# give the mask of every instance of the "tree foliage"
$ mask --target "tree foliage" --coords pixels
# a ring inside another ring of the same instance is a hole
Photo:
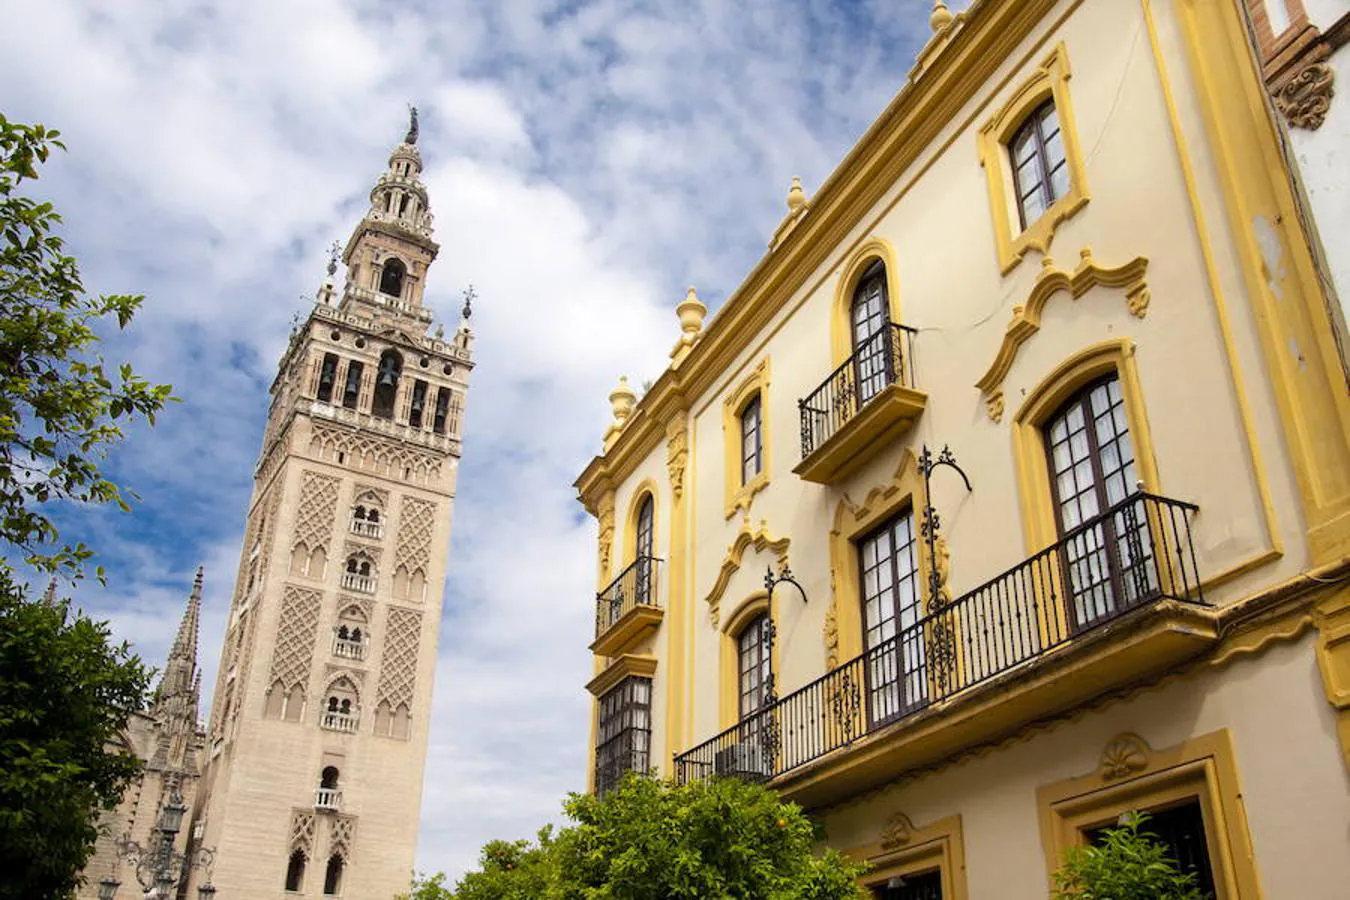
[[[152,384],[134,373],[130,365],[108,366],[98,351],[98,328],[108,322],[125,329],[144,298],[131,295],[91,296],[85,293],[76,260],[64,252],[64,241],[53,230],[62,220],[51,204],[24,196],[19,189],[38,177],[38,166],[46,162],[53,147],[64,148],[57,131],[10,122],[0,114],[0,539],[20,549],[32,566],[77,575],[92,551],[82,543],[64,546],[44,504],[61,500],[128,507],[122,492],[98,467],[110,446],[123,439],[122,425],[141,417],[151,422],[171,397],[171,386]]]
[[[443,875],[417,882],[410,900],[716,900],[852,900],[863,897],[855,879],[864,869],[832,850],[816,851],[820,836],[814,823],[794,804],[784,803],[769,789],[732,779],[716,779],[681,785],[632,774],[602,797],[572,794],[563,806],[570,824],[558,831],[542,830],[537,841],[492,842],[483,847],[478,870],[465,875],[453,890],[445,888]]]
[[[1106,829],[1100,843],[1071,848],[1062,867],[1054,873],[1055,900],[1208,900],[1208,895],[1197,888],[1194,873],[1181,874],[1164,846],[1155,840],[1143,826],[1149,818],[1145,814],[1131,812],[1122,817],[1119,827]]]
[[[53,900],[69,897],[93,848],[99,811],[116,805],[124,788],[139,771],[141,762],[129,752],[105,752],[125,725],[128,710],[139,708],[151,675],[125,644],[113,646],[107,625],[70,610],[68,603],[49,605],[32,601],[0,567],[0,873],[0,900]]]

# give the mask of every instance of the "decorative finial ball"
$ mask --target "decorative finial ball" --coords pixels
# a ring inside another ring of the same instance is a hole
[[[801,184],[801,180],[799,176],[793,176],[790,188],[787,195],[787,204],[790,211],[795,213],[806,205],[806,197]]]
[[[626,376],[620,376],[618,385],[609,395],[609,399],[616,422],[624,422],[631,413],[636,403],[636,393],[629,387]]]
[[[934,33],[939,32],[947,27],[953,21],[953,15],[949,10],[944,0],[935,0],[933,9],[929,18],[930,27]]]
[[[687,290],[685,298],[677,305],[676,310],[683,332],[691,336],[700,332],[707,309],[706,305],[700,300],[694,287],[690,286]]]

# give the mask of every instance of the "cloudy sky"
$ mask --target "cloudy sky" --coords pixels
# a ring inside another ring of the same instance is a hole
[[[414,101],[422,109],[422,149],[441,253],[429,279],[429,303],[452,328],[464,286],[476,285],[476,352],[445,607],[418,867],[460,874],[486,839],[524,837],[557,815],[561,796],[584,786],[595,526],[575,501],[571,483],[594,452],[609,417],[605,396],[621,372],[636,384],[658,375],[679,329],[673,309],[690,283],[714,309],[754,264],[781,216],[791,175],[812,192],[901,85],[927,29],[928,0],[687,0],[672,2],[521,0],[0,0],[0,114],[61,129],[69,149],[50,164],[36,190],[66,215],[66,234],[92,291],[145,293],[144,313],[109,349],[183,397],[154,430],[136,431],[108,465],[143,498],[132,514],[62,510],[65,537],[93,544],[110,573],[108,590],[81,586],[77,597],[154,662],[163,659],[196,564],[208,568],[202,650],[206,685],[211,686],[271,380],[293,314],[306,310],[323,273],[326,245],[348,237]]]

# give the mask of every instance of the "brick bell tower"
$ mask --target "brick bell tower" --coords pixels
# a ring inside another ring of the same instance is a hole
[[[415,108],[409,130],[370,193],[370,206],[341,253],[347,281],[336,291],[337,247],[311,314],[293,329],[274,381],[210,717],[206,769],[191,832],[196,845],[215,850],[210,878],[224,898],[340,897],[385,900],[408,889],[416,846],[439,625],[468,376],[472,367],[469,292],[458,331],[447,337],[423,303],[427,273],[438,252],[422,170]],[[185,897],[209,876],[195,871]]]

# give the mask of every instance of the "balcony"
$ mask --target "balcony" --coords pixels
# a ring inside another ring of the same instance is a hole
[[[904,434],[924,411],[927,395],[915,389],[912,347],[914,328],[892,323],[869,338],[810,395],[799,401],[802,461],[793,471],[809,482],[833,484],[869,461],[874,451]]]
[[[660,624],[663,614],[658,595],[658,577],[661,560],[643,555],[630,564],[610,585],[596,595],[596,637],[590,648],[595,654],[612,657],[618,655]]]
[[[383,531],[381,522],[374,522],[362,519],[357,519],[353,518],[350,523],[350,532],[355,535],[368,538],[377,539],[382,538]]]
[[[340,812],[342,807],[342,793],[341,789],[317,788],[315,795],[314,807],[317,811],[326,812]]]
[[[1161,673],[1204,651],[1219,639],[1212,619],[1199,611],[1202,599],[1188,521],[1196,506],[1140,492],[1070,532],[1053,545],[947,605],[934,609],[913,625],[674,760],[681,781],[724,774],[770,782],[787,797],[809,808],[837,801],[973,747],[1007,737],[1026,724],[1071,709],[1103,693]]]
[[[359,661],[364,658],[365,644],[363,640],[356,640],[334,636],[332,650],[334,656],[348,660]]]
[[[356,716],[348,713],[336,712],[325,712],[321,719],[321,727],[328,730],[346,733],[356,733],[358,722]]]
[[[341,579],[341,586],[345,589],[360,593],[371,594],[375,593],[376,587],[376,577],[349,572],[343,572]]]

